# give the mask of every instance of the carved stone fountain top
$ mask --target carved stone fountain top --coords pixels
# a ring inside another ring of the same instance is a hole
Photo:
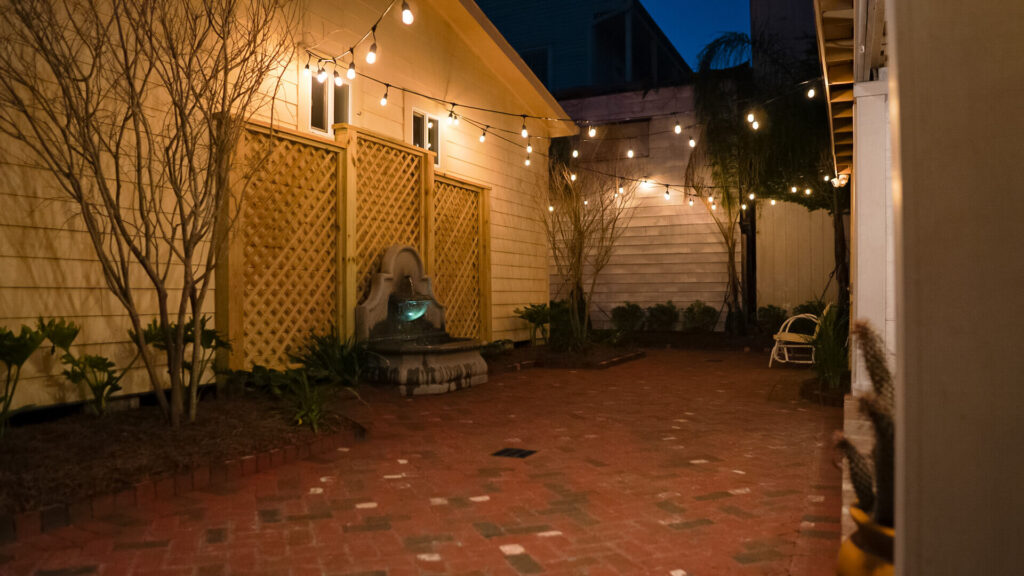
[[[380,271],[372,278],[370,292],[364,303],[357,307],[355,319],[356,337],[361,340],[372,340],[391,337],[401,338],[401,334],[391,334],[399,322],[417,321],[420,326],[419,335],[445,332],[444,309],[434,298],[431,279],[423,274],[423,263],[416,249],[410,246],[395,245],[387,249],[382,257]],[[410,311],[416,317],[396,318],[394,314],[396,305]]]

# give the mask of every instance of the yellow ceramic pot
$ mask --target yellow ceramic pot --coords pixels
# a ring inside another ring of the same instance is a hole
[[[864,511],[852,505],[849,511],[858,528],[849,538],[843,541],[839,551],[837,569],[837,576],[894,576],[893,560],[894,529],[874,523]]]

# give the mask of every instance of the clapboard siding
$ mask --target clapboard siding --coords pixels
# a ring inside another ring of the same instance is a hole
[[[122,307],[106,288],[96,258],[75,207],[54,184],[52,178],[16,158],[7,158],[0,168],[0,326],[17,327],[40,316],[65,316],[83,327],[79,340],[81,351],[106,354],[123,367],[134,356],[126,334],[128,322]],[[479,130],[466,122],[451,127],[442,122],[441,162],[436,172],[484,186],[489,196],[492,338],[522,340],[529,338],[528,325],[514,316],[514,308],[548,299],[549,271],[541,213],[546,182],[546,140],[533,140],[536,158],[531,167],[525,167],[522,147],[493,137],[479,144]],[[503,63],[483,59],[477,46],[467,40],[467,19],[454,23],[429,1],[416,3],[416,25],[402,27],[394,10],[378,31],[380,60],[370,68],[359,53],[359,70],[388,82],[442,98],[495,109],[518,110],[545,116],[553,114],[509,84],[508,74],[494,71]],[[379,1],[355,0],[340,3],[316,0],[303,4],[300,40],[326,54],[341,54],[370,27],[381,9]],[[378,105],[384,87],[363,77],[352,84],[350,121],[355,126],[411,143],[413,108],[444,119],[448,109],[437,102],[391,90],[387,107]],[[61,384],[61,365],[39,352],[28,364],[14,404],[69,402],[84,399],[83,390],[70,390]],[[268,112],[257,117],[288,129],[308,133],[308,89],[299,72],[306,60],[302,57],[285,71],[271,116]],[[134,280],[145,322],[156,312],[153,294],[140,273]],[[519,119],[465,111],[472,118],[496,128],[519,130]],[[137,369],[124,380],[125,394],[147,391],[150,383]],[[213,293],[208,296],[204,313],[214,314]],[[546,127],[535,125],[530,131],[542,136]],[[11,150],[9,142],[0,142],[3,150]]]
[[[808,300],[824,296],[826,300],[834,300],[836,296],[835,279],[829,284],[829,277],[834,267],[834,237],[831,216],[824,210],[810,212],[800,205],[780,201],[776,206],[762,205],[758,211],[757,230],[757,293],[759,306],[776,305],[788,310]]]

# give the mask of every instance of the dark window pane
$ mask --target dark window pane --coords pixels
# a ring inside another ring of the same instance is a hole
[[[424,134],[425,130],[425,119],[423,115],[418,113],[413,113],[413,145],[421,148],[425,147],[425,138]]]
[[[321,131],[327,131],[327,117],[326,94],[325,85],[314,78],[311,82],[311,94],[310,119],[312,128]]]
[[[347,83],[343,85],[334,87],[334,112],[332,124],[349,123],[349,99],[350,87]]]

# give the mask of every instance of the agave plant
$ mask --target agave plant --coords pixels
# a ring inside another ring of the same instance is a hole
[[[858,499],[858,506],[872,517],[877,524],[892,527],[894,517],[894,427],[893,412],[894,392],[891,374],[887,365],[885,351],[881,339],[866,322],[857,322],[854,328],[854,336],[863,355],[874,392],[859,398],[859,408],[870,418],[875,434],[875,443],[870,455],[864,455],[841,433],[837,434],[837,446],[848,461],[851,480]]]

